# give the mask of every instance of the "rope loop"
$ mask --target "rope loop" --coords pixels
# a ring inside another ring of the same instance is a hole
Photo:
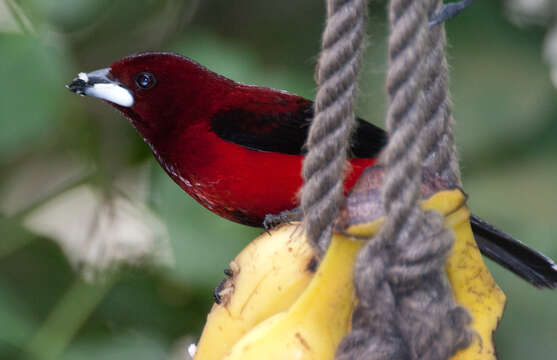
[[[322,253],[327,249],[330,239],[330,224],[336,216],[344,198],[344,182],[351,135],[355,124],[353,106],[357,90],[357,77],[360,67],[367,10],[366,0],[327,0],[327,11],[328,17],[322,40],[322,48],[318,64],[317,81],[319,85],[315,100],[314,116],[306,144],[308,151],[303,164],[302,174],[304,182],[301,192],[301,207],[304,214],[305,231],[309,241]]]
[[[378,235],[367,243],[359,255],[355,267],[355,287],[359,303],[353,319],[353,331],[341,343],[337,351],[337,359],[447,359],[457,351],[469,345],[473,335],[469,329],[470,315],[456,303],[444,273],[444,265],[454,239],[454,234],[443,226],[443,217],[434,211],[423,212],[419,206],[422,167],[427,166],[451,184],[460,185],[460,176],[452,128],[453,121],[448,86],[448,69],[445,54],[446,39],[443,26],[429,27],[429,18],[443,6],[442,0],[391,0],[389,11],[390,34],[388,55],[389,65],[386,85],[389,104],[386,122],[390,140],[379,159],[386,169],[382,190],[384,209],[387,218]]]
[[[434,211],[423,212],[419,206],[422,167],[426,166],[451,184],[460,186],[460,176],[452,129],[453,121],[448,86],[448,68],[445,53],[446,39],[443,25],[430,26],[430,18],[442,8],[442,0],[391,0],[389,8],[390,31],[388,57],[389,66],[386,84],[389,105],[386,120],[390,141],[379,158],[386,170],[382,190],[384,209],[387,218],[378,235],[364,246],[355,264],[355,287],[359,302],[353,317],[353,330],[341,343],[337,352],[337,359],[446,359],[471,342],[472,334],[468,327],[470,320],[468,313],[456,304],[444,273],[444,264],[454,241],[452,232],[443,226],[443,217]],[[327,0],[327,21],[323,36],[317,78],[319,86],[315,101],[315,114],[306,143],[308,151],[302,170],[304,182],[301,192],[301,205],[304,215],[304,225],[308,240],[323,253],[330,242],[331,224],[342,203],[350,139],[355,123],[353,109],[357,88],[357,77],[360,67],[367,10],[366,0]]]

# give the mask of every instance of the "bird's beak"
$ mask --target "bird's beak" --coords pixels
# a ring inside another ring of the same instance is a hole
[[[134,103],[134,98],[130,90],[120,83],[109,78],[109,68],[106,68],[87,73],[80,72],[77,77],[73,79],[71,83],[65,86],[71,91],[80,95],[100,98],[124,107],[131,107]]]

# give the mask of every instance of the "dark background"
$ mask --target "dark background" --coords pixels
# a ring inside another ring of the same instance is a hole
[[[181,53],[234,80],[284,89],[312,99],[314,93],[313,72],[325,16],[323,1],[206,0],[202,1],[109,0],[9,1],[0,1],[0,359],[18,359],[26,355],[49,359],[184,359],[185,344],[196,341],[212,302],[211,290],[223,276],[222,271],[238,251],[260,232],[216,217],[182,192],[157,165],[147,147],[122,117],[100,101],[76,97],[63,87],[79,72],[106,67],[122,56],[142,50],[163,50]],[[519,26],[509,20],[508,10],[503,1],[479,1],[447,25],[457,140],[461,154],[464,185],[473,211],[553,258],[557,258],[557,192],[557,93],[550,80],[550,69],[542,55],[547,28],[539,25]],[[554,358],[557,353],[557,293],[539,290],[487,261],[508,300],[505,315],[495,336],[501,360]],[[385,2],[371,3],[365,65],[361,78],[358,115],[382,126],[384,115],[385,36]],[[95,251],[130,265],[103,264]],[[135,251],[134,241],[144,236],[144,250]]]

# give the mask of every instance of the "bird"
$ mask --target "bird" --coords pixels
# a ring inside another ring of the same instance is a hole
[[[178,54],[163,52],[142,52],[125,57],[102,69],[86,73],[81,71],[67,86],[69,90],[80,95],[102,99],[115,108],[130,122],[150,148],[162,168],[184,191],[213,213],[235,222],[262,228],[266,214],[286,214],[299,206],[297,194],[302,184],[301,170],[305,151],[304,147],[313,115],[312,101],[286,91],[235,82],[204,67],[191,59]],[[539,288],[557,288],[557,265],[549,258],[472,214],[471,223],[479,249],[486,256]],[[378,155],[389,139],[384,130],[357,117],[357,128],[353,135],[350,151],[350,168],[345,181],[345,190],[349,191],[366,168],[376,164]]]

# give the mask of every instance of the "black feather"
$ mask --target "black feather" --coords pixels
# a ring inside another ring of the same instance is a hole
[[[247,148],[252,150],[297,155],[303,155],[305,151],[304,147],[308,134],[310,124],[313,117],[313,104],[308,101],[299,105],[295,111],[290,112],[261,113],[239,108],[235,108],[220,110],[211,117],[211,130],[224,140]],[[385,146],[387,139],[385,131],[361,119],[357,119],[357,130],[354,135],[351,148],[352,156],[359,158],[371,158],[376,157],[381,149]]]
[[[545,287],[549,288],[553,288],[557,287],[557,265],[549,258],[533,249],[529,248],[518,240],[494,227],[478,217],[472,214],[470,218],[472,228],[477,243],[481,253],[534,285],[541,288]]]

